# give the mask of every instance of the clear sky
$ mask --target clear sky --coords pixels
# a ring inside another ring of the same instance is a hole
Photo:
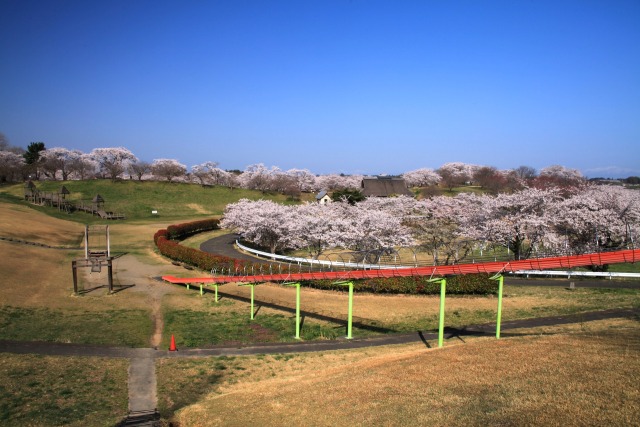
[[[640,1],[636,0],[516,0],[501,1],[453,0],[326,0],[130,1],[0,0],[0,129],[13,145],[25,147],[32,141],[88,152],[93,148],[125,146],[143,160],[174,158],[188,166],[214,160],[224,169],[243,169],[254,162],[288,168],[306,168],[316,173],[397,173],[454,161],[508,168],[526,165],[538,168],[556,164],[579,169],[588,177],[640,175]]]

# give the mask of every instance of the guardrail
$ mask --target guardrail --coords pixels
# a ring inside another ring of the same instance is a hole
[[[373,269],[392,269],[405,268],[401,266],[388,266],[376,264],[357,263],[322,260],[313,259],[309,258],[293,257],[273,254],[247,247],[242,245],[237,239],[235,243],[239,249],[259,257],[270,259],[276,261],[277,260],[300,265],[305,264],[321,266],[326,266],[330,268],[337,268],[360,269],[366,270]]]
[[[294,257],[279,255],[257,250],[243,245],[236,240],[236,245],[242,250],[251,254],[276,261],[281,261],[300,265],[305,264],[313,266],[328,266],[330,269],[337,268],[371,270],[387,270],[391,269],[408,268],[401,266],[388,266],[376,264],[357,263],[336,261],[320,260],[308,258]],[[528,277],[531,275],[538,276],[566,276],[567,278],[576,277],[599,277],[612,279],[613,278],[640,278],[640,273],[608,272],[563,271],[551,270],[520,270],[518,271],[508,272],[508,274],[517,275],[524,275]]]
[[[596,272],[574,271],[539,270],[518,270],[520,271],[509,272],[509,274],[516,275],[524,275],[528,277],[531,275],[542,276],[567,276],[567,278],[576,277],[602,277],[611,279],[615,277],[618,278],[640,278],[640,273],[610,272]]]

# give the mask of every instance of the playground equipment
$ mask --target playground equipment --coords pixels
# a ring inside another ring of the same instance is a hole
[[[97,225],[86,225],[84,236],[84,258],[74,259],[72,263],[74,294],[79,295],[77,268],[91,268],[91,272],[101,273],[103,267],[107,267],[108,292],[113,294],[113,271],[112,266],[113,258],[110,251],[110,239],[109,226]]]
[[[186,285],[199,283],[202,291],[202,284],[215,284],[217,301],[217,285],[228,283],[245,283],[250,285],[252,290],[251,296],[252,306],[251,318],[253,319],[253,285],[266,282],[297,282],[303,280],[333,280],[342,285],[349,286],[349,302],[347,332],[347,338],[352,338],[351,333],[353,286],[352,280],[356,279],[428,276],[433,281],[438,281],[441,285],[439,327],[439,347],[443,345],[444,316],[446,285],[446,276],[483,273],[494,274],[490,279],[498,281],[499,289],[496,325],[496,338],[500,339],[500,329],[502,305],[503,274],[509,272],[563,268],[571,268],[583,266],[623,263],[634,263],[640,259],[640,249],[629,249],[608,252],[529,259],[466,264],[402,268],[332,271],[324,271],[286,272],[273,273],[271,267],[268,274],[262,274],[262,268],[258,274],[244,271],[233,274],[229,270],[226,275],[195,278],[180,278],[169,275],[161,277],[169,283]],[[297,299],[297,323],[296,338],[299,338],[299,293]]]
[[[72,193],[63,185],[56,193],[47,193],[39,190],[31,180],[24,184],[24,199],[34,204],[52,207],[57,207],[59,211],[63,211],[67,213],[78,211],[86,212],[98,216],[102,219],[115,220],[127,218],[123,213],[119,213],[106,210],[104,198],[98,193],[89,204],[83,200],[74,203],[66,199],[66,196]]]

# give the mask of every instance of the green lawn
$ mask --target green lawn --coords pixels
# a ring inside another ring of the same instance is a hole
[[[128,360],[85,357],[62,357],[27,355],[0,354],[0,425],[8,426],[114,426],[127,414],[128,402],[127,377]]]
[[[105,201],[105,210],[126,214],[127,220],[176,220],[187,218],[208,217],[222,214],[227,204],[235,202],[243,198],[254,199],[267,199],[285,203],[291,203],[285,196],[278,194],[265,194],[258,191],[239,189],[231,189],[219,186],[205,187],[193,184],[146,181],[121,181],[99,180],[81,181],[42,181],[35,184],[41,192],[57,192],[63,185],[72,193],[66,198],[76,203],[82,201],[90,205],[93,198],[99,193]],[[77,212],[70,215],[49,207],[41,209],[49,215],[85,223],[100,222],[98,218],[82,212]],[[22,200],[24,193],[23,183],[0,187],[0,194],[4,193],[3,199],[14,203]],[[152,210],[158,211],[157,215],[152,215]]]
[[[6,306],[0,306],[0,339],[5,340],[38,341],[50,341],[67,343],[98,344],[117,346],[140,347],[148,346],[149,338],[152,332],[152,326],[148,312],[141,310],[119,310],[97,311],[73,310],[54,310],[47,308],[26,308]]]

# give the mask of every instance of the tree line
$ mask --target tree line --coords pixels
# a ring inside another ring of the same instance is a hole
[[[371,197],[352,205],[346,201],[322,205],[315,203],[296,205],[284,205],[265,200],[251,201],[245,199],[227,206],[220,226],[238,231],[243,238],[272,252],[305,248],[312,257],[316,258],[329,249],[340,248],[355,251],[377,251],[409,246],[419,248],[431,254],[436,263],[445,264],[462,261],[473,251],[501,248],[517,259],[525,259],[533,255],[598,252],[604,250],[634,246],[640,226],[640,192],[617,186],[592,185],[585,183],[569,187],[540,189],[530,188],[496,195],[486,194],[462,193],[454,197],[438,196],[419,200],[405,196],[382,198]]]
[[[169,182],[191,182],[206,186],[222,185],[231,188],[239,187],[267,192],[280,193],[296,198],[303,192],[350,190],[360,190],[363,175],[332,174],[318,175],[306,169],[295,169],[283,170],[274,166],[269,168],[260,163],[247,166],[244,171],[222,169],[217,162],[209,161],[191,166],[190,170],[185,165],[174,159],[154,159],[151,163],[140,160],[129,150],[123,147],[96,148],[88,153],[59,147],[47,148],[43,142],[31,142],[26,150],[10,145],[4,136],[0,133],[0,182],[16,182],[41,179],[54,180],[84,179],[101,178],[105,179],[162,180]],[[571,186],[586,180],[578,170],[556,165],[543,168],[538,172],[530,166],[521,166],[514,169],[500,170],[494,167],[475,165],[458,162],[449,162],[436,169],[422,168],[400,174],[409,187],[420,187],[424,197],[437,196],[456,187],[471,184],[482,187],[483,191],[491,194],[510,193],[531,187],[542,188]],[[627,182],[632,183],[640,181],[639,177],[628,177]]]

